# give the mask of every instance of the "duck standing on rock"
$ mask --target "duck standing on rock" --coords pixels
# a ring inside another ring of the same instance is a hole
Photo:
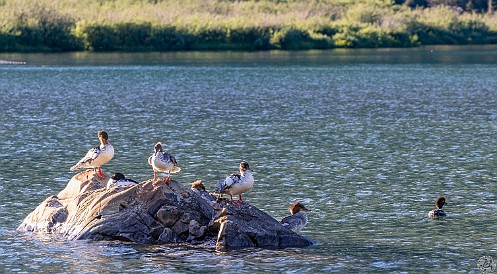
[[[196,180],[196,181],[192,183],[191,188],[192,191],[197,194],[205,200],[210,204],[212,205],[216,200],[216,196],[213,195],[206,191],[206,189],[201,180]]]
[[[94,168],[96,176],[101,178],[105,178],[107,176],[101,171],[101,166],[108,162],[113,158],[114,154],[114,149],[112,145],[108,141],[108,135],[106,132],[101,130],[102,131],[98,131],[98,137],[101,143],[99,146],[90,149],[84,157],[75,165],[70,168],[71,171],[81,168]]]
[[[215,189],[213,193],[218,195],[220,197],[224,194],[230,194],[231,202],[236,205],[243,203],[242,194],[251,190],[254,184],[254,178],[251,170],[247,162],[242,161],[239,166],[240,174],[232,174],[225,178],[224,182],[222,180],[218,182]],[[234,201],[232,195],[239,195],[239,201]]]
[[[154,181],[157,180],[156,172],[168,172],[168,177],[166,178],[166,182],[170,182],[170,173],[174,173],[178,172],[182,169],[177,166],[177,162],[175,157],[166,151],[164,153],[161,142],[157,142],[154,148],[154,154],[148,158],[148,163],[153,167],[154,175]]]
[[[290,205],[289,210],[291,214],[291,215],[283,218],[280,222],[282,225],[297,233],[299,233],[303,227],[307,224],[308,220],[308,219],[307,215],[303,212],[301,211],[309,211],[304,205],[297,201],[296,201]]]
[[[109,180],[107,184],[107,189],[109,189],[113,187],[126,187],[138,184],[140,184],[134,180],[128,179],[121,173],[114,173],[112,177]]]
[[[431,218],[435,219],[446,216],[446,214],[442,208],[446,203],[446,199],[444,197],[440,197],[435,201],[436,209],[431,210],[428,214]]]

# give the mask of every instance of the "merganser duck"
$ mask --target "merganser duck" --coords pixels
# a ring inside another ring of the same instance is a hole
[[[440,197],[435,201],[436,209],[431,210],[428,214],[431,218],[435,219],[446,216],[446,214],[442,208],[446,203],[445,201],[446,201],[444,197]]]
[[[168,151],[164,152],[161,142],[157,142],[154,148],[154,154],[148,158],[148,163],[153,167],[154,175],[154,181],[157,180],[156,172],[167,172],[168,176],[166,180],[168,183],[170,179],[170,173],[174,173],[178,172],[182,169],[177,166],[177,162],[175,157],[167,152]]]
[[[125,176],[121,173],[115,173],[109,180],[107,184],[107,189],[109,189],[113,187],[126,187],[134,185],[139,184],[139,183],[133,180],[125,178]]]
[[[202,182],[200,181],[202,180],[196,180],[196,181],[192,183],[191,187],[192,191],[196,192],[196,193],[204,191],[206,191],[206,189]]]
[[[239,166],[240,174],[232,174],[226,177],[224,181],[219,181],[213,193],[218,195],[220,198],[224,194],[230,194],[231,202],[236,205],[243,203],[242,194],[251,190],[254,184],[254,178],[251,170],[247,162],[242,161]],[[235,202],[233,199],[233,195],[239,195],[239,200]]]
[[[75,165],[70,168],[71,171],[75,170],[79,168],[94,168],[96,175],[101,178],[105,178],[107,176],[101,171],[101,166],[108,162],[113,158],[114,154],[114,149],[112,145],[108,141],[108,134],[104,131],[98,131],[98,137],[101,143],[99,146],[90,149],[84,157]]]
[[[283,218],[280,222],[282,225],[297,233],[299,233],[303,227],[307,224],[308,220],[308,219],[307,215],[303,212],[300,211],[310,211],[304,205],[297,201],[296,201],[290,205],[289,210],[291,214],[291,215]]]
[[[205,200],[210,204],[212,204],[215,202],[216,198],[217,197],[213,195],[206,191],[206,189],[201,180],[196,180],[196,181],[192,183],[191,188],[192,191],[197,194]]]

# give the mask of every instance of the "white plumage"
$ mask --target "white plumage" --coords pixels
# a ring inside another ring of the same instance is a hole
[[[254,182],[254,178],[252,172],[247,162],[241,162],[239,170],[240,170],[240,174],[232,174],[226,177],[225,179],[218,182],[213,192],[221,196],[224,194],[229,194],[233,203],[236,204],[243,202],[242,198],[242,194],[249,191],[253,188]],[[232,195],[239,195],[239,201],[237,202],[233,201]]]
[[[109,180],[107,184],[107,189],[109,189],[113,187],[126,187],[135,185],[140,183],[130,179],[128,179],[121,173],[115,173]]]
[[[102,172],[100,167],[108,162],[113,158],[114,154],[114,149],[112,145],[108,141],[108,134],[104,131],[99,131],[98,136],[101,143],[99,146],[90,149],[84,157],[76,164],[69,169],[72,171],[81,168],[94,168],[98,177],[105,177],[105,174]]]
[[[161,142],[158,142],[154,147],[155,151],[153,155],[148,158],[148,163],[153,167],[154,175],[154,180],[157,180],[156,175],[157,172],[164,172],[168,173],[167,181],[170,179],[170,173],[175,173],[180,171],[181,169],[177,164],[176,158],[168,152],[164,152]]]

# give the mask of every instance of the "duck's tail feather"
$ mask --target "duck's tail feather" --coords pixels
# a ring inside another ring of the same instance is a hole
[[[93,159],[89,158],[85,158],[81,160],[76,164],[69,169],[72,171],[73,171],[80,168],[92,168],[94,167],[93,163]]]
[[[80,168],[86,168],[90,167],[89,163],[87,162],[83,162],[81,161],[79,162],[70,168],[71,171],[73,171]]]

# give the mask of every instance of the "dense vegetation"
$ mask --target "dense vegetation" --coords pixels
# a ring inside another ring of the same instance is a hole
[[[223,49],[246,50],[275,49],[323,49],[339,47],[406,47],[439,44],[480,44],[497,43],[497,18],[493,11],[496,0],[297,0],[95,0],[0,0],[0,51],[75,51],[82,50],[105,51],[151,51]]]

